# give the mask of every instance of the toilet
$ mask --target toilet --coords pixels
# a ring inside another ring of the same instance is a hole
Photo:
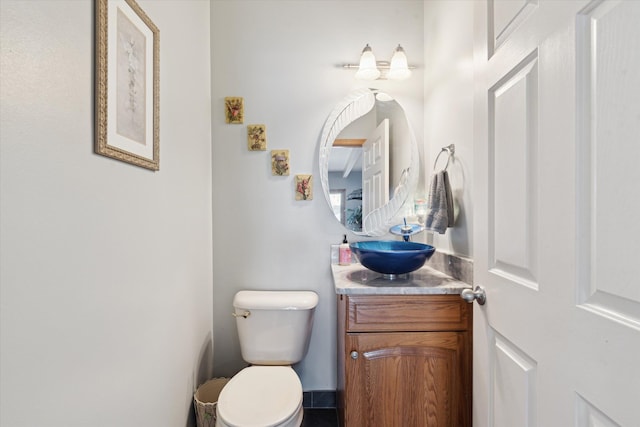
[[[303,394],[301,382],[291,365],[301,361],[307,353],[313,324],[314,312],[318,302],[318,295],[311,291],[254,291],[242,290],[235,295],[233,303],[242,356],[250,366],[241,370],[223,388],[218,398],[216,413],[216,427],[298,427],[302,424],[303,412],[302,402]]]

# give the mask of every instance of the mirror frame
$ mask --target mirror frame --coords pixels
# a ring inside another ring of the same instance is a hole
[[[320,179],[327,204],[331,206],[328,177],[329,159],[333,143],[343,129],[359,118],[368,113],[375,105],[377,94],[386,92],[375,89],[364,88],[352,91],[342,100],[338,103],[328,117],[324,125],[320,141],[319,158]],[[374,210],[362,220],[362,231],[347,230],[357,235],[370,236],[380,236],[388,233],[389,227],[393,225],[393,220],[400,212],[408,199],[413,195],[418,179],[419,155],[417,143],[413,130],[407,118],[407,123],[409,131],[411,148],[411,159],[409,167],[404,169],[401,181],[394,190],[393,195],[385,205]]]

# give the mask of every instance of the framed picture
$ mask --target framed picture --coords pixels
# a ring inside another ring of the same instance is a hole
[[[272,150],[271,153],[272,175],[281,176],[289,176],[289,164],[290,160],[289,155],[289,150]]]
[[[228,124],[244,124],[244,102],[242,97],[225,97],[225,122]]]
[[[138,166],[153,170],[159,170],[159,31],[152,21],[134,0],[96,0],[96,134],[95,149],[96,153]]]
[[[313,184],[312,175],[295,175],[295,183],[296,187],[295,196],[295,200],[299,201],[304,200],[313,200]]]
[[[247,131],[248,147],[249,151],[266,151],[267,146],[266,135],[266,126],[262,124],[257,124],[253,125],[247,125]]]

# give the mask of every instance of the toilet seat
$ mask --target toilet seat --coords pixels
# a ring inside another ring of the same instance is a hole
[[[238,427],[280,427],[299,426],[302,419],[302,386],[300,380],[294,370],[289,366],[252,366],[242,370],[231,379],[222,390],[218,398],[217,409],[217,426]]]

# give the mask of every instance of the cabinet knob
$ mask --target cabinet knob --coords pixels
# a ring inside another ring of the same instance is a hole
[[[356,359],[359,357],[359,353],[356,351],[352,351],[350,354],[351,358],[355,360]]]

